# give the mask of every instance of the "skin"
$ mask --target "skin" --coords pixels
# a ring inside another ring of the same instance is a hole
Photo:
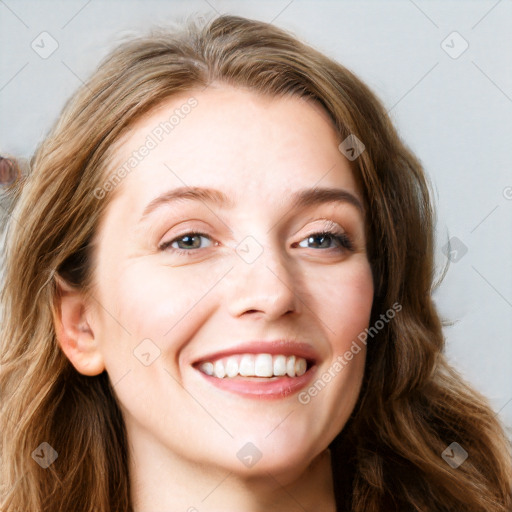
[[[328,445],[344,426],[358,399],[364,370],[365,346],[308,404],[299,403],[297,393],[275,401],[246,398],[214,387],[190,364],[205,355],[251,340],[270,340],[286,337],[311,344],[320,356],[315,378],[327,372],[369,323],[373,294],[373,284],[364,235],[364,213],[348,202],[333,202],[297,209],[289,201],[292,194],[302,188],[327,187],[342,188],[362,200],[348,162],[338,148],[340,140],[328,116],[317,104],[296,97],[273,98],[217,83],[205,89],[173,97],[139,120],[115,149],[116,162],[125,162],[144,142],[148,134],[193,95],[199,104],[119,184],[96,233],[94,301],[59,280],[62,296],[56,327],[60,346],[78,371],[89,376],[107,370],[125,419],[130,447],[130,475],[135,512],[148,512],[156,510],[251,511],[335,510]],[[230,209],[197,200],[158,207],[142,222],[138,222],[146,205],[161,193],[183,186],[208,186],[226,193],[235,203]],[[329,220],[350,237],[354,249],[338,248],[335,239],[308,239],[325,228]],[[249,264],[234,249],[247,235],[253,237],[263,252]],[[235,454],[250,441],[263,455],[253,467],[246,467]],[[145,338],[144,350],[159,356],[147,366],[133,354]],[[195,240],[193,252],[180,236],[197,230],[209,235]],[[160,243],[176,239],[172,247],[195,253],[191,256],[158,249]]]

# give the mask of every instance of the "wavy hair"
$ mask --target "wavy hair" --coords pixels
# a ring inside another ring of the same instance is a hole
[[[366,367],[360,398],[347,424],[330,445],[337,510],[358,512],[407,511],[457,511],[504,512],[512,510],[510,444],[486,399],[470,387],[444,359],[442,325],[432,299],[434,272],[434,216],[429,186],[420,162],[399,138],[383,106],[367,86],[345,68],[276,26],[235,16],[221,16],[203,23],[192,20],[179,29],[158,29],[120,44],[105,58],[90,79],[68,101],[52,130],[38,147],[24,176],[3,193],[8,216],[5,226],[4,277],[1,294],[2,489],[0,503],[4,512],[65,512],[131,512],[126,429],[107,373],[86,377],[75,370],[57,344],[54,317],[58,299],[56,281],[58,275],[87,292],[94,280],[92,239],[110,197],[100,200],[93,194],[107,176],[115,144],[136,120],[169,97],[218,81],[275,97],[291,95],[313,99],[329,114],[341,141],[353,133],[367,148],[351,165],[369,213],[365,223],[375,290],[371,323],[398,301],[403,310],[368,343]],[[440,455],[454,441],[470,454],[466,461],[455,470]],[[58,459],[45,470],[34,461],[33,453],[45,441],[57,451]]]

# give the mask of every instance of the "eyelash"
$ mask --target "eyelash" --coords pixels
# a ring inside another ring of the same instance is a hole
[[[351,251],[355,250],[351,241],[351,240],[346,233],[341,233],[335,230],[332,231],[326,230],[312,233],[303,239],[301,242],[310,238],[325,237],[329,237],[339,243],[338,247],[323,249],[327,251],[330,250],[342,251],[346,250]],[[202,232],[191,231],[183,234],[167,242],[162,243],[158,248],[159,250],[164,251],[173,243],[187,237],[201,236],[210,239],[209,235]],[[171,248],[172,252],[179,255],[193,256],[195,251],[200,249],[199,248],[186,250],[177,248]]]

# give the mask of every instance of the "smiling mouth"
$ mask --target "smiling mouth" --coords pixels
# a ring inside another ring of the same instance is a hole
[[[305,358],[296,355],[292,355],[260,353],[261,354],[237,354],[226,357],[220,358],[214,361],[204,361],[198,364],[197,368],[206,375],[219,379],[231,379],[239,377],[248,378],[262,378],[257,380],[263,380],[286,376],[292,378],[300,377],[306,373],[309,368],[313,365],[313,361],[309,361]]]
[[[263,400],[283,399],[305,387],[311,380],[317,368],[315,360],[293,355],[261,353],[242,353],[218,358],[213,360],[203,360],[195,364],[194,367],[208,383],[221,390],[247,398]]]
[[[222,391],[252,399],[281,399],[299,391],[310,383],[317,370],[320,363],[320,355],[312,344],[302,342],[295,340],[278,339],[264,341],[256,340],[243,343],[206,355],[192,363],[192,366],[205,382]]]

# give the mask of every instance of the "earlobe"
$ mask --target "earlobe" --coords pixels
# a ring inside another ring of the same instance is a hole
[[[78,372],[85,375],[92,376],[100,374],[105,369],[103,357],[99,347],[98,340],[88,318],[85,298],[82,291],[71,286],[60,276],[55,275],[57,289],[53,314],[57,340],[62,350]]]

